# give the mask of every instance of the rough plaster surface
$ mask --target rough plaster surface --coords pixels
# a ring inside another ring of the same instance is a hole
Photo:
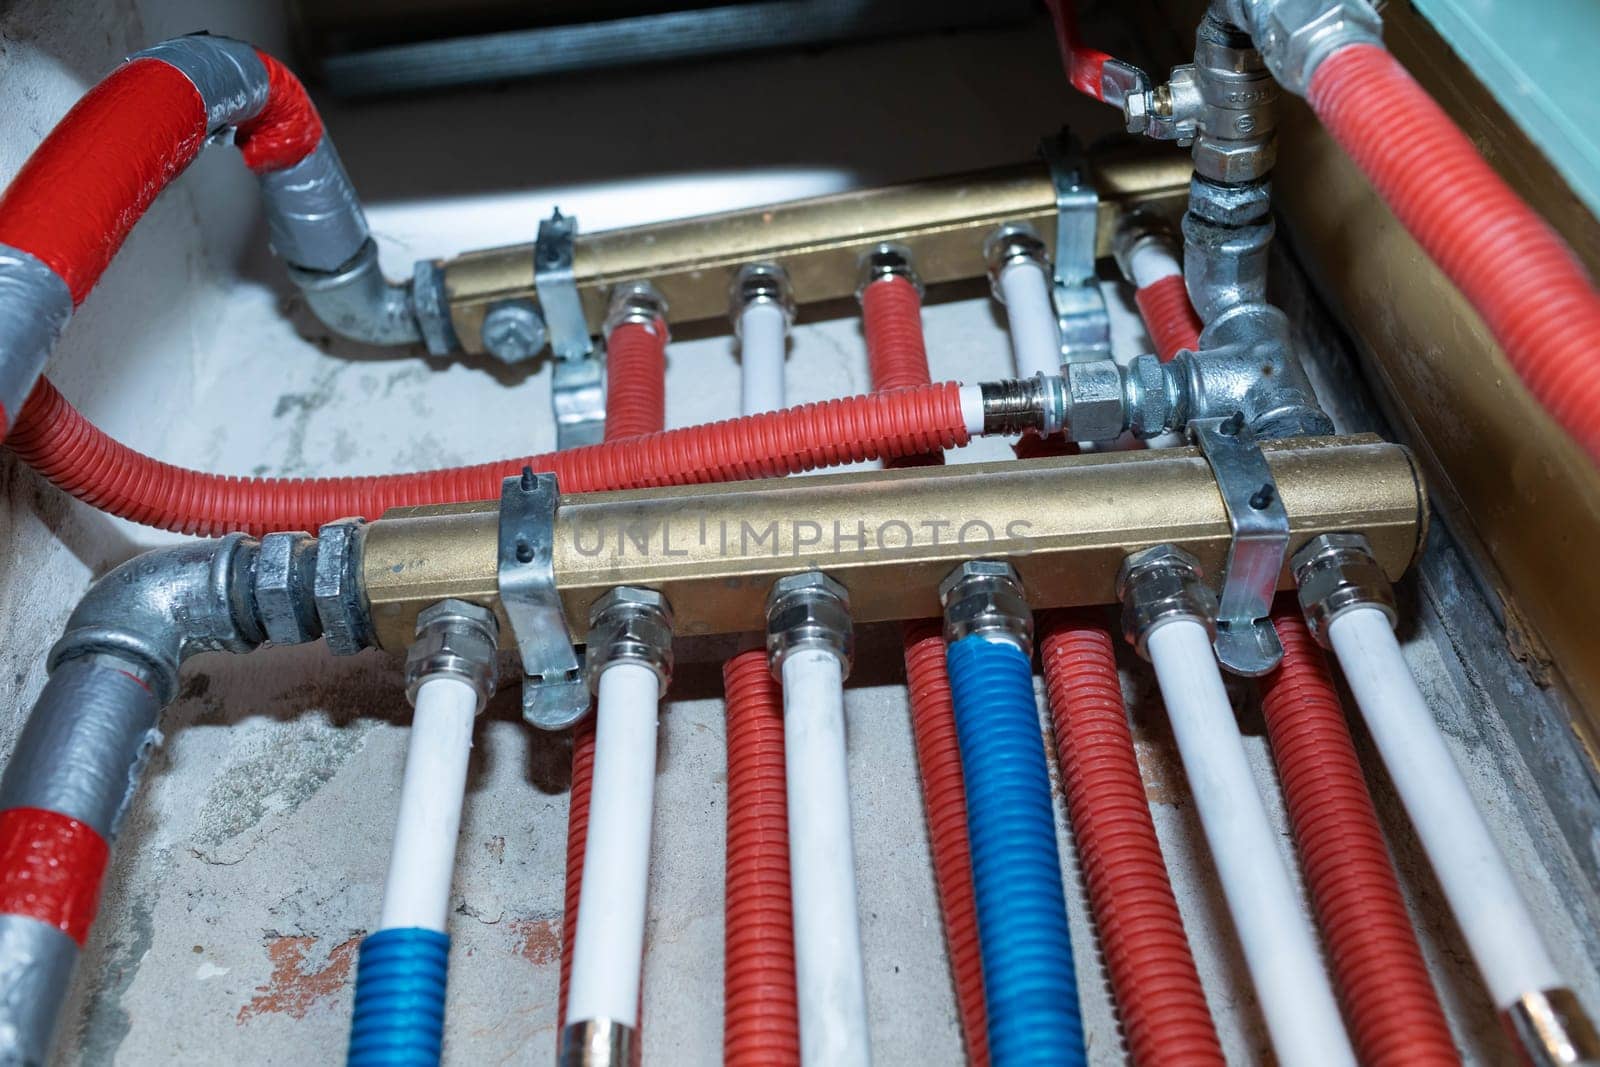
[[[376,652],[340,661],[318,646],[196,659],[163,723],[166,738],[122,837],[63,1027],[59,1063],[325,1063],[343,1055],[356,946],[377,915],[406,735],[398,663]],[[368,200],[387,266],[397,274],[415,257],[525,238],[556,201],[595,228],[1016,159],[1063,117],[1062,91],[1046,35],[1002,33],[719,63],[326,110],[330,129]],[[548,372],[423,360],[334,341],[298,307],[260,241],[248,175],[219,148],[161,199],[75,322],[51,373],[104,426],[164,458],[238,474],[335,474],[424,467],[549,448]],[[447,1060],[454,1063],[549,1061],[554,1046],[569,740],[527,731],[507,690],[478,723],[455,882]],[[867,631],[847,695],[853,817],[875,1050],[881,1064],[955,1063],[961,1047],[941,938],[894,633]],[[1444,543],[1410,593],[1407,650],[1502,843],[1512,855],[1561,963],[1591,1007],[1598,1005],[1593,894],[1516,744],[1529,693],[1512,693],[1460,619],[1489,617]],[[645,1033],[651,1063],[715,1063],[720,1047],[725,766],[717,663],[685,663],[663,712],[646,967]],[[42,680],[42,656],[88,578],[162,537],[104,520],[0,458],[0,619],[0,744],[6,749]],[[46,127],[123,51],[202,24],[277,44],[270,8],[147,2],[15,4],[0,15],[0,87],[22,131],[0,144],[0,176],[10,174]],[[1149,671],[1126,656],[1123,676],[1152,808],[1230,1062],[1266,1060],[1264,1035]],[[1425,863],[1369,750],[1374,785],[1429,957],[1469,1060],[1499,1063],[1506,1051]],[[979,287],[926,309],[933,374],[979,381],[1009,369],[1003,324]],[[863,390],[868,383],[858,323],[838,310],[798,329],[787,372],[791,398],[802,402]],[[737,353],[724,336],[679,340],[669,355],[668,423],[684,425],[726,415],[736,402]],[[1117,1062],[1119,1043],[1063,818],[1062,851],[1090,1048],[1095,1062]],[[1240,715],[1256,777],[1281,830],[1281,803],[1251,692],[1239,686]],[[636,107],[642,93],[680,121],[594,134]],[[1145,343],[1124,294],[1110,284],[1119,349],[1130,355]],[[1005,444],[984,441],[959,458],[1002,458]],[[1002,93],[996,56],[1015,72]]]

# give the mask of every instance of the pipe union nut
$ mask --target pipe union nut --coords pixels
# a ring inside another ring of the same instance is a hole
[[[312,594],[317,556],[317,541],[305,532],[272,532],[262,538],[257,553],[253,581],[253,589],[258,615],[268,640],[277,645],[305,643],[316,639],[322,631]]]
[[[784,314],[786,324],[792,326],[796,315],[796,306],[789,277],[783,266],[773,263],[749,263],[742,266],[735,276],[730,289],[730,315],[736,336],[742,336],[742,311],[752,306],[766,304],[778,307]]]
[[[1032,611],[1026,599],[1019,575],[1011,564],[1005,561],[980,559],[964,562],[945,577],[939,586],[939,596],[944,609],[944,632],[947,643],[953,643],[972,635],[1009,640],[1031,656],[1033,641]]]
[[[861,256],[859,269],[860,275],[856,295],[858,302],[862,299],[866,289],[873,283],[892,278],[901,278],[911,283],[921,297],[924,291],[921,280],[914,268],[910,251],[906,246],[886,241],[875,246]]]
[[[1122,622],[1125,636],[1143,658],[1148,659],[1147,641],[1150,633],[1160,624],[1181,617],[1190,617],[1201,623],[1215,636],[1216,596],[1204,580],[1203,572],[1196,558],[1175,545],[1163,544],[1131,554],[1124,561],[1117,577],[1116,590],[1123,607]]]
[[[780,579],[774,586],[768,598],[766,644],[773,673],[781,677],[782,661],[793,651],[809,648],[825,649],[839,656],[847,672],[853,657],[853,632],[848,593],[842,585],[820,571],[808,571]]]
[[[670,603],[661,592],[647,588],[620,586],[610,590],[593,603],[589,613],[589,631],[586,643],[585,671],[590,690],[598,695],[601,672],[612,663],[626,661],[642,664],[656,673],[660,697],[665,695],[673,671],[673,615]]]
[[[1127,424],[1122,371],[1112,359],[1067,364],[1065,368],[1067,395],[1066,427],[1072,439],[1078,441],[1110,441],[1120,436]]]
[[[1376,607],[1388,616],[1392,626],[1397,621],[1397,614],[1391,584],[1372,554],[1369,542],[1359,533],[1322,534],[1311,540],[1292,556],[1290,563],[1298,588],[1299,601],[1312,634],[1324,647],[1329,647],[1328,626],[1342,612],[1353,607]]]
[[[1166,432],[1182,420],[1178,417],[1178,385],[1183,381],[1168,370],[1177,363],[1163,365],[1157,356],[1147,354],[1135,357],[1126,368],[1124,385],[1128,428],[1138,438],[1147,439]]]
[[[641,325],[654,332],[659,331],[665,341],[667,334],[666,322],[669,309],[666,299],[652,283],[646,280],[636,280],[619,284],[612,291],[608,312],[603,325],[603,335],[608,338],[617,327],[626,323]]]
[[[408,650],[405,667],[406,695],[414,707],[419,689],[425,681],[442,674],[454,675],[471,686],[477,694],[477,712],[482,712],[497,683],[497,659],[498,625],[495,615],[489,609],[463,600],[445,599],[426,608],[418,615],[415,639]]]
[[[1245,6],[1252,36],[1272,74],[1284,88],[1300,96],[1306,96],[1316,68],[1337,49],[1359,43],[1382,46],[1382,21],[1371,4],[1363,0],[1258,0]]]
[[[1276,138],[1270,136],[1257,140],[1227,140],[1203,136],[1196,140],[1192,155],[1194,167],[1197,174],[1218,183],[1244,183],[1266,178],[1276,163]]]
[[[325,525],[318,530],[318,548],[313,579],[313,598],[323,634],[334,655],[352,655],[374,643],[361,571],[361,554],[364,543],[365,519],[348,517]]]
[[[985,239],[984,250],[992,294],[1001,304],[1005,304],[1001,280],[1008,268],[1021,263],[1032,263],[1049,275],[1050,267],[1048,248],[1034,226],[1024,222],[1010,222],[1002,225]]]

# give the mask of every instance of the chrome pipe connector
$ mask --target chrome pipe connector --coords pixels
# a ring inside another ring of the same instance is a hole
[[[1575,1067],[1579,1065],[1600,1063],[1600,1035],[1573,992],[1565,987],[1526,993],[1503,1013],[1503,1020],[1531,1067]]]
[[[892,278],[901,278],[911,283],[921,297],[924,292],[924,287],[913,265],[910,251],[906,246],[896,243],[886,242],[879,244],[862,255],[860,262],[860,277],[856,293],[858,303],[870,284]]]
[[[1351,533],[1329,533],[1314,538],[1291,557],[1290,567],[1297,584],[1299,601],[1312,635],[1325,647],[1331,647],[1327,628],[1340,613],[1354,607],[1373,607],[1383,612],[1393,625],[1398,618],[1391,584],[1372,554],[1369,542],[1363,535]]]
[[[409,702],[415,705],[418,691],[425,681],[442,674],[450,674],[469,684],[477,694],[477,712],[481,714],[497,686],[497,661],[498,623],[492,611],[479,605],[456,599],[445,599],[423,610],[418,616],[415,640],[408,650],[405,668],[406,695]]]
[[[847,675],[853,658],[854,639],[848,592],[842,585],[820,571],[808,571],[780,579],[774,585],[767,601],[766,645],[773,674],[781,677],[783,660],[791,653],[803,649],[825,649],[839,657]]]
[[[975,634],[986,639],[1007,641],[1016,645],[1026,655],[1031,655],[1033,644],[1033,618],[1019,575],[1011,564],[997,560],[980,559],[965,562],[950,573],[939,585],[939,596],[944,609],[944,637],[949,645]]]
[[[1381,19],[1369,0],[1214,0],[1212,10],[1216,17],[1246,29],[1260,49],[1265,64],[1280,85],[1296,95],[1305,96],[1318,65],[1339,49],[1355,44],[1383,45]]]
[[[603,334],[608,339],[617,327],[626,323],[641,325],[662,337],[664,341],[668,339],[667,321],[668,303],[658,289],[648,280],[637,280],[619,284],[612,291],[608,312],[603,324]]]
[[[1042,375],[1031,378],[1011,379],[980,384],[984,420],[983,433],[1016,436],[1030,430],[1035,430],[1044,436],[1067,427],[1069,406],[1065,379],[1058,375]]]
[[[783,312],[786,326],[792,326],[796,315],[796,305],[789,276],[782,266],[774,263],[746,263],[737,272],[730,289],[730,317],[735,334],[742,338],[743,311],[753,306],[768,305],[779,308]]]
[[[668,599],[655,589],[621,586],[610,590],[591,605],[585,661],[586,678],[591,691],[598,695],[601,673],[612,663],[623,661],[639,663],[649,668],[658,678],[660,696],[664,696],[671,679],[673,667],[673,613]]]
[[[1032,264],[1049,276],[1051,267],[1047,246],[1033,225],[1022,222],[1008,222],[996,229],[984,242],[984,255],[987,266],[991,292],[994,298],[1003,305],[1005,301],[1001,280],[1006,271],[1019,264]]]
[[[1159,545],[1128,555],[1117,577],[1116,590],[1121,603],[1124,635],[1142,657],[1149,659],[1147,644],[1150,633],[1165,622],[1185,618],[1201,622],[1214,639],[1217,602],[1215,594],[1205,581],[1202,569],[1195,557],[1174,545]]]
[[[640,1054],[636,1028],[608,1018],[596,1018],[569,1023],[562,1029],[558,1063],[560,1067],[639,1067]]]

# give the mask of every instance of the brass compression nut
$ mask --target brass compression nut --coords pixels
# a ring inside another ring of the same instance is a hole
[[[883,242],[870,249],[861,256],[859,264],[859,280],[856,292],[858,303],[862,298],[867,288],[873,283],[891,278],[902,278],[911,283],[921,297],[924,287],[914,267],[910,250],[904,245],[892,242]]]
[[[645,279],[622,282],[613,289],[607,314],[603,324],[603,335],[608,338],[616,328],[625,323],[634,323],[662,333],[665,341],[669,307],[665,298],[653,284]]]
[[[1398,620],[1392,587],[1385,573],[1374,557],[1369,542],[1359,533],[1329,533],[1314,538],[1293,555],[1289,564],[1297,584],[1299,601],[1312,634],[1324,647],[1329,647],[1328,625],[1342,612],[1355,607],[1374,607],[1382,611],[1393,624]]]
[[[418,690],[426,680],[440,674],[452,674],[472,686],[478,696],[477,711],[482,712],[497,683],[497,657],[498,623],[492,611],[479,605],[456,599],[444,599],[423,610],[417,618],[416,637],[407,652],[405,675],[407,698],[414,706]]]
[[[792,652],[808,648],[821,648],[832,652],[839,657],[847,674],[853,658],[853,630],[848,592],[843,586],[822,572],[813,570],[785,577],[774,583],[767,604],[766,644],[773,673],[781,676],[782,661]]]
[[[658,678],[660,695],[664,696],[671,679],[673,667],[673,617],[671,605],[664,595],[654,589],[623,586],[610,589],[590,606],[585,671],[590,690],[598,695],[601,672],[612,663],[623,661],[639,663],[651,669]]]
[[[1203,624],[1211,635],[1215,636],[1216,596],[1206,583],[1198,559],[1172,544],[1162,544],[1131,554],[1124,560],[1116,581],[1117,595],[1122,604],[1122,623],[1125,636],[1143,657],[1148,658],[1147,642],[1149,634],[1162,623],[1181,617],[1190,617]]]
[[[944,610],[944,631],[946,642],[952,644],[969,636],[978,635],[989,639],[1000,638],[1014,643],[1026,654],[1031,655],[1033,639],[1032,612],[1025,595],[1019,575],[1010,563],[998,560],[980,559],[965,562],[949,573],[940,583],[939,594]]]
[[[751,306],[769,304],[777,307],[784,313],[786,325],[792,326],[796,315],[796,305],[789,276],[780,264],[759,262],[743,264],[737,273],[730,287],[730,317],[736,334],[741,336],[743,311]]]

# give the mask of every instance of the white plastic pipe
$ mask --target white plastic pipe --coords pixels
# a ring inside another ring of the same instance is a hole
[[[1062,356],[1059,326],[1051,294],[1051,282],[1045,269],[1035,261],[1023,259],[1012,263],[1001,272],[1000,285],[1006,311],[1017,373],[1019,377],[1033,377],[1038,374],[1056,375],[1061,372]]]
[[[831,651],[803,648],[787,654],[782,666],[792,902],[802,1063],[810,1067],[866,1067],[870,1062],[869,1035],[851,831],[843,706],[843,663]]]
[[[631,1027],[637,1026],[646,912],[657,745],[659,688],[656,673],[642,664],[621,659],[608,665],[600,674],[591,798],[566,1023],[606,1017]]]
[[[1298,1065],[1353,1065],[1355,1061],[1309,921],[1295,891],[1261,797],[1254,783],[1241,737],[1203,624],[1191,617],[1179,617],[1155,626],[1146,642],[1206,838],[1279,1062]]]
[[[769,302],[758,302],[746,306],[740,313],[741,373],[741,413],[749,415],[784,409],[785,405],[785,385],[784,370],[788,324],[783,308]]]
[[[1357,607],[1338,613],[1328,627],[1329,638],[1379,752],[1425,850],[1497,1008],[1506,1009],[1524,994],[1565,985],[1545,943],[1404,659],[1387,616],[1377,608]]]
[[[1166,242],[1157,240],[1145,240],[1135,246],[1129,258],[1129,267],[1135,289],[1143,289],[1167,277],[1182,274],[1182,266]]]
[[[446,673],[424,679],[417,693],[380,923],[382,929],[419,927],[445,933],[473,727],[479,697],[471,685]]]

